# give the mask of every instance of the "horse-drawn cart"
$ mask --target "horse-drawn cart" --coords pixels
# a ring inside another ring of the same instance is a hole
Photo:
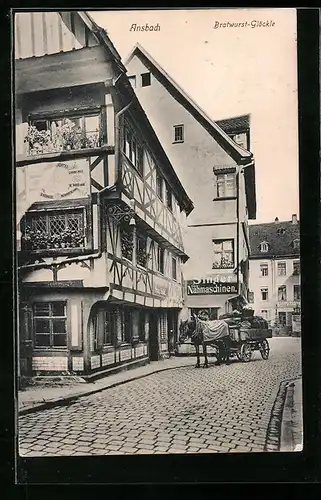
[[[268,359],[270,351],[270,347],[267,339],[272,337],[272,330],[267,328],[242,328],[229,326],[231,343],[230,352],[230,357],[236,356],[241,362],[248,362],[252,359],[253,351],[259,351],[264,360]]]

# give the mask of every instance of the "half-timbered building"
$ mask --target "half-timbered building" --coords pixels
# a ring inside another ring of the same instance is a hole
[[[99,28],[86,12],[15,12],[15,153],[17,200],[17,231],[19,301],[18,342],[21,374],[74,373],[90,378],[123,367],[127,368],[165,357],[174,351],[174,338],[178,325],[178,314],[183,305],[181,264],[187,260],[182,237],[182,227],[193,205],[177,176],[130,84],[120,57],[104,29]]]

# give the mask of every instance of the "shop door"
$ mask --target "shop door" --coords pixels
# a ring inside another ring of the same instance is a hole
[[[159,358],[159,350],[158,327],[158,317],[157,312],[153,311],[150,313],[149,322],[149,356],[151,361],[157,361]]]

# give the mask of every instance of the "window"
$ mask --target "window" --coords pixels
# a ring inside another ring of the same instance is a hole
[[[285,229],[283,228],[278,228],[277,230],[277,234],[281,235],[285,234]]]
[[[58,211],[43,213],[27,213],[25,221],[22,230],[22,243],[24,251],[72,249],[82,248],[86,246],[84,215],[84,211],[82,210],[72,210]]]
[[[157,170],[156,175],[156,187],[157,195],[161,198],[159,199],[163,200],[163,179],[160,173]]]
[[[129,81],[133,88],[136,88],[136,76],[134,75],[130,75],[132,76],[128,76]]]
[[[287,286],[283,285],[279,287],[278,288],[278,301],[286,301],[287,299],[286,287]]]
[[[246,149],[246,135],[244,134],[235,134],[237,135],[233,135],[232,138],[234,142],[245,149]]]
[[[136,241],[136,252],[137,264],[142,265],[140,266],[146,267],[147,265],[148,258],[147,249],[147,239],[144,235],[140,234],[137,234]]]
[[[294,261],[293,264],[293,274],[295,275],[299,275],[300,273],[300,261]]]
[[[131,261],[132,261],[133,255],[133,232],[131,228],[127,225],[124,224],[120,226],[120,235],[121,253],[122,257],[123,257]]]
[[[277,265],[277,275],[280,276],[286,276],[286,262],[278,262]]]
[[[104,320],[103,341],[103,345],[114,345],[116,337],[117,326],[116,315],[116,311],[104,311]]]
[[[158,246],[157,261],[157,267],[158,271],[164,274],[164,254],[165,252],[163,247]]]
[[[137,140],[134,133],[132,131],[128,126],[125,126],[124,133],[124,139],[123,150],[127,157],[138,171],[143,176],[143,151],[141,146]]]
[[[269,246],[267,242],[262,242],[260,245],[260,251],[263,253],[267,253],[269,249]]]
[[[177,280],[177,262],[176,258],[172,257],[172,278],[175,280]]]
[[[296,240],[293,240],[292,244],[294,249],[299,249],[300,247],[300,240],[298,239],[294,239]]]
[[[262,301],[267,301],[268,299],[268,289],[266,286],[265,288],[261,288],[261,297]]]
[[[101,128],[101,116],[99,111],[95,113],[91,113],[68,115],[61,115],[57,118],[49,117],[39,119],[35,118],[30,119],[28,130],[25,140],[28,144],[29,148],[29,154],[39,154],[49,152],[72,150],[87,148],[95,148],[100,147],[102,141],[100,132]]]
[[[213,250],[214,256],[213,268],[222,269],[226,268],[230,269],[234,267],[234,244],[233,240],[213,240]]]
[[[172,142],[184,142],[184,125],[175,125],[174,128],[174,141]]]
[[[268,276],[268,264],[261,264],[260,266],[260,270],[261,276]]]
[[[166,182],[166,203],[167,207],[171,210],[173,209],[172,194],[171,190],[168,184]]]
[[[299,301],[301,298],[301,290],[300,285],[294,285],[293,288],[293,295],[294,301]]]
[[[66,312],[66,303],[63,301],[59,301],[55,302],[47,302],[35,303],[33,307],[33,318],[34,336],[35,348],[51,348],[66,347],[67,343],[67,332],[66,325],[67,321]]]
[[[216,174],[216,197],[219,198],[236,197],[236,181],[235,174],[231,173],[227,174],[227,173],[223,174]]]
[[[141,74],[141,81],[142,87],[150,86],[151,84],[151,74],[148,72],[146,73]]]

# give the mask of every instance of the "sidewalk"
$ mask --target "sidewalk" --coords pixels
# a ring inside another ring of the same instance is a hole
[[[72,401],[83,395],[89,395],[103,390],[112,387],[162,371],[195,364],[195,356],[190,357],[174,357],[164,360],[151,362],[147,365],[130,370],[124,371],[99,379],[94,382],[87,383],[84,381],[60,387],[30,387],[25,390],[19,391],[18,395],[19,415],[24,414],[62,404]]]
[[[280,451],[290,452],[293,451],[303,451],[303,415],[302,408],[303,404],[302,397],[302,379],[300,378],[289,383],[287,388],[283,412],[281,428],[280,447]]]

